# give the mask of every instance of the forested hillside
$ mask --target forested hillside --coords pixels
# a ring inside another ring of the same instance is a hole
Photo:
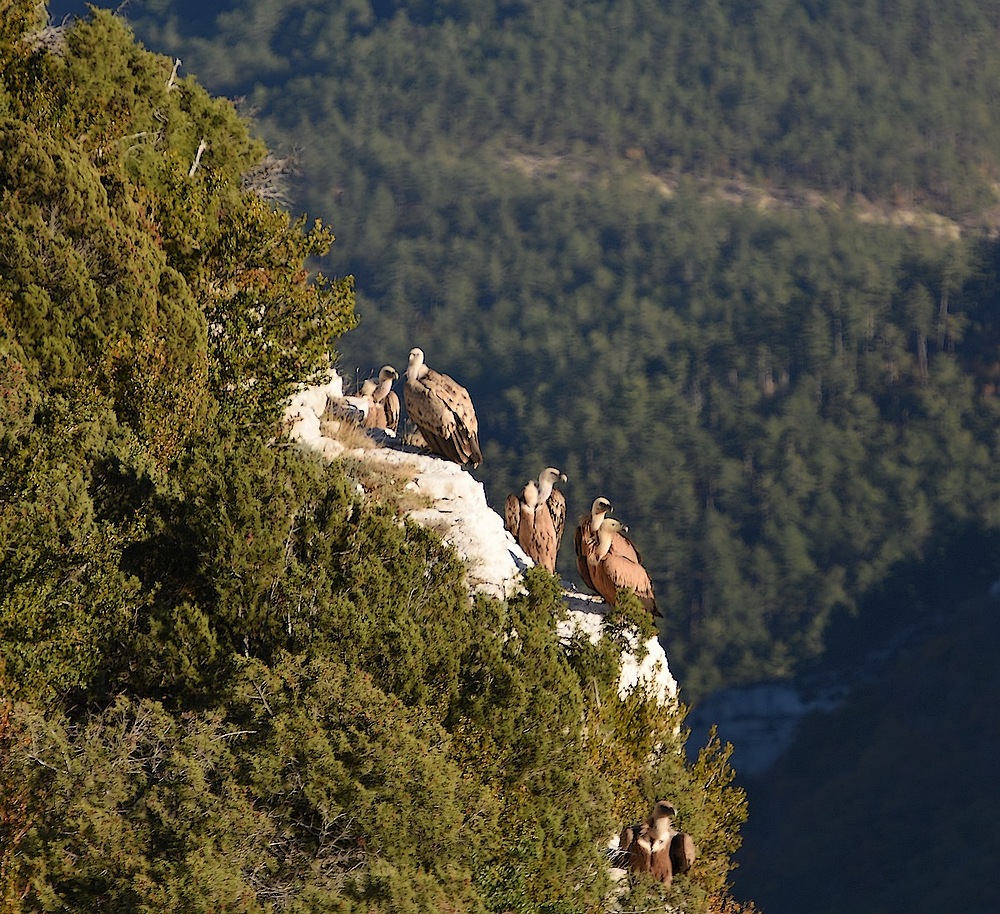
[[[746,811],[724,748],[712,739],[692,764],[684,761],[683,707],[659,706],[640,691],[621,701],[617,692],[624,606],[602,642],[558,642],[554,621],[564,608],[555,578],[535,570],[510,602],[470,597],[462,557],[404,517],[392,495],[398,480],[371,481],[360,460],[320,463],[281,438],[281,406],[296,386],[328,370],[344,333],[355,325],[353,282],[310,274],[305,265],[325,255],[333,236],[323,223],[293,218],[273,205],[268,153],[228,101],[212,95],[166,57],[142,49],[121,18],[100,11],[83,23],[50,28],[36,0],[4,0],[0,30],[0,912],[144,912],[599,912],[611,903],[607,839],[668,795],[700,848],[699,862],[667,890],[646,880],[618,887],[629,910],[738,911],[726,884]]]
[[[177,57],[215,91],[241,98],[274,149],[298,157],[299,175],[288,187],[298,207],[333,222],[339,240],[321,261],[329,275],[354,275],[361,329],[341,340],[341,370],[365,376],[387,361],[401,366],[411,345],[468,385],[480,410],[487,461],[478,471],[495,503],[547,463],[565,469],[572,513],[584,511],[597,493],[611,497],[641,547],[664,610],[663,639],[690,698],[719,686],[785,675],[826,650],[831,618],[904,604],[908,571],[918,567],[931,592],[983,588],[990,562],[969,562],[969,575],[954,574],[955,557],[995,555],[999,514],[997,248],[992,238],[1000,146],[993,106],[1000,83],[998,4],[745,2],[675,3],[391,3],[247,0],[218,10],[180,0],[154,0],[126,11],[145,42]],[[561,568],[570,577],[572,556],[566,543]]]
[[[950,608],[923,642],[900,653],[888,670],[856,693],[839,712],[808,721],[790,752],[750,793],[754,800],[736,887],[753,896],[769,914],[838,914],[845,911],[963,911],[969,914],[990,914],[1000,908],[1000,888],[993,876],[1000,847],[993,783],[1000,730],[1000,670],[996,633],[997,601],[983,599]]]
[[[705,176],[742,176],[903,202],[933,201],[943,213],[971,218],[995,198],[1000,134],[992,109],[1000,68],[993,50],[1000,21],[1000,4],[965,1],[940,5],[916,0],[817,3],[801,0],[654,2],[648,0],[524,3],[517,0],[394,0],[341,2],[229,0],[210,9],[192,0],[150,0],[127,13],[159,48],[183,50],[202,77],[221,91],[245,94],[306,146],[337,136],[338,146],[317,150],[332,181],[353,190],[356,156],[343,157],[341,145],[351,134],[356,154],[364,150],[392,160],[391,145],[401,144],[413,159],[501,158],[518,154],[581,154],[603,166],[617,159],[644,160],[654,172],[669,169]]]

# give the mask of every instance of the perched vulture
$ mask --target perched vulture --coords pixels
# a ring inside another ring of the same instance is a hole
[[[371,410],[371,393],[375,387],[375,382],[370,380],[365,382],[357,393],[353,395],[347,395],[337,398],[328,397],[327,409],[331,415],[345,419],[355,424],[364,425]]]
[[[596,550],[597,542],[597,530],[607,514],[613,511],[611,503],[605,497],[599,496],[592,504],[591,513],[579,516],[574,536],[574,549],[576,557],[577,569],[584,584],[591,590],[596,591],[591,579],[588,564],[588,556]]]
[[[567,477],[554,467],[548,467],[541,472],[537,484],[532,479],[524,488],[520,496],[512,493],[507,496],[505,507],[505,525],[528,556],[554,574],[558,552],[565,526],[566,510],[565,496],[553,486],[558,481],[566,481]]]
[[[373,385],[367,396],[371,404],[364,423],[364,428],[380,428],[397,432],[400,413],[400,405],[398,396],[392,389],[393,384],[399,377],[398,372],[391,366],[387,365],[380,368],[378,384]],[[365,381],[365,387],[370,382]]]
[[[426,366],[422,349],[415,348],[410,351],[404,387],[404,400],[408,417],[420,432],[430,451],[462,465],[469,464],[477,468],[483,460],[478,439],[478,421],[468,391],[448,376]]]
[[[534,536],[535,513],[538,506],[538,486],[534,480],[529,480],[523,489],[520,497],[513,494],[508,495],[505,504],[505,527],[513,536],[524,552],[530,556],[529,548]]]
[[[625,827],[619,838],[619,851],[627,857],[627,866],[634,873],[648,873],[665,885],[670,885],[675,872],[684,872],[689,868],[694,856],[694,846],[690,836],[675,830],[671,822],[677,811],[670,801],[662,800],[655,804],[649,817],[645,822]],[[690,859],[685,855],[690,852]]]
[[[596,593],[600,592],[591,579],[589,564],[590,557],[596,555],[598,543],[598,531],[605,517],[614,511],[608,498],[600,496],[593,502],[590,514],[580,515],[574,537],[574,546],[578,571],[585,586]],[[627,557],[637,563],[642,564],[641,555],[629,538],[620,531],[616,531],[612,538],[610,552],[615,555]]]
[[[349,421],[354,424],[365,427],[371,427],[369,423],[373,409],[372,396],[376,386],[376,381],[367,378],[356,393],[335,398],[328,397],[327,410],[331,416],[335,416]]]
[[[627,528],[615,519],[606,517],[599,525],[596,550],[588,556],[588,570],[593,587],[610,606],[615,606],[617,589],[626,589],[636,594],[643,606],[655,616],[662,616],[656,604],[651,581],[629,540],[623,535]],[[633,554],[626,554],[626,548],[616,551],[621,542],[627,543]],[[622,540],[616,540],[616,534],[621,534]]]

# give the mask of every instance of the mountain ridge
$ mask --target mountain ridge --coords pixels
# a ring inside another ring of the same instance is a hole
[[[982,235],[993,238],[1000,232],[1000,192],[996,207],[961,221],[935,210],[878,199],[869,200],[856,193],[834,192],[806,187],[781,187],[767,181],[755,182],[746,176],[732,175],[699,177],[691,182],[709,202],[739,206],[748,205],[762,212],[781,210],[808,210],[847,213],[862,223],[879,224],[926,233],[943,240],[954,241],[964,234]],[[549,156],[524,152],[514,152],[499,155],[500,166],[513,168],[531,179],[568,175],[571,182],[606,181],[607,169],[599,160],[571,154]],[[675,195],[681,182],[692,179],[680,172],[641,170],[636,163],[644,158],[641,150],[629,150],[618,162],[618,169],[631,174],[636,186],[650,186],[668,200]]]
[[[351,407],[345,398],[342,378],[335,371],[324,384],[302,387],[284,409],[283,432],[297,446],[331,460],[347,457],[371,464],[406,479],[404,493],[411,493],[421,504],[405,508],[406,516],[437,533],[464,557],[471,594],[482,593],[503,600],[524,589],[524,572],[537,564],[524,552],[506,528],[504,520],[488,503],[484,486],[461,466],[396,440],[394,436],[377,429],[367,431],[372,444],[353,448],[341,441],[339,433],[351,428],[350,420],[330,420],[331,407]],[[643,692],[660,706],[678,701],[678,683],[670,672],[669,661],[655,631],[642,640],[638,629],[625,633],[620,659],[619,698],[625,702],[633,691]],[[581,634],[595,644],[604,636],[604,621],[612,609],[597,595],[582,593],[566,581],[559,580],[569,617],[556,621],[561,643],[568,645]]]

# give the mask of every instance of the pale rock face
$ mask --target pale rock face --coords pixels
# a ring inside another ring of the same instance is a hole
[[[476,591],[482,591],[503,600],[521,587],[521,571],[532,563],[505,529],[502,518],[488,506],[484,486],[457,464],[437,457],[385,447],[351,453],[374,463],[407,468],[415,474],[406,488],[430,501],[429,507],[410,510],[409,515],[412,520],[437,532],[467,560],[470,586]]]
[[[322,437],[320,433],[320,417],[310,409],[295,405],[287,408],[285,414],[285,421],[290,426],[288,436],[291,441],[301,443],[314,448]]]
[[[426,498],[430,506],[409,511],[410,519],[437,532],[467,560],[469,587],[503,600],[522,588],[522,572],[533,563],[505,528],[502,517],[488,505],[484,485],[456,463],[417,452],[383,435],[370,435],[384,447],[346,451],[342,444],[322,434],[320,419],[330,402],[344,402],[342,380],[335,374],[325,385],[301,390],[292,397],[284,415],[289,440],[330,460],[346,452],[359,459],[407,469],[413,475],[407,489]],[[676,700],[677,686],[659,640],[654,637],[647,640],[644,657],[640,662],[633,651],[623,650],[619,694],[623,699],[636,687],[644,688],[660,704]],[[569,611],[568,618],[557,625],[560,639],[567,642],[576,632],[583,632],[594,643],[602,636],[603,618],[610,609],[600,598],[586,595],[564,586],[564,596]]]
[[[637,638],[630,638],[632,650],[624,650],[621,655],[621,672],[619,682],[619,697],[624,700],[633,689],[640,687],[644,689],[661,705],[677,699],[678,686],[670,671],[668,660],[658,639],[654,636],[647,640],[643,660],[638,660],[635,651]],[[587,635],[593,644],[602,638],[604,617],[611,609],[600,597],[566,589],[563,594],[570,611],[568,620],[558,623],[559,638],[565,642],[578,632]]]
[[[323,384],[312,386],[303,386],[292,396],[284,411],[284,423],[289,439],[319,450],[326,450],[320,443],[320,419],[326,411],[328,400],[340,400],[343,395],[342,379],[335,372],[331,372],[328,380]]]

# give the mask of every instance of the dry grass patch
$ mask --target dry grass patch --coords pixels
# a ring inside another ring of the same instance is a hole
[[[434,503],[431,498],[414,490],[408,485],[417,475],[418,467],[411,463],[390,463],[380,460],[345,454],[341,459],[347,477],[363,489],[367,496],[377,501],[395,505],[398,515],[404,515],[414,510],[430,507]]]
[[[373,449],[378,446],[361,426],[349,419],[331,416],[328,412],[320,421],[320,432],[323,437],[332,439],[343,445],[346,450]]]

